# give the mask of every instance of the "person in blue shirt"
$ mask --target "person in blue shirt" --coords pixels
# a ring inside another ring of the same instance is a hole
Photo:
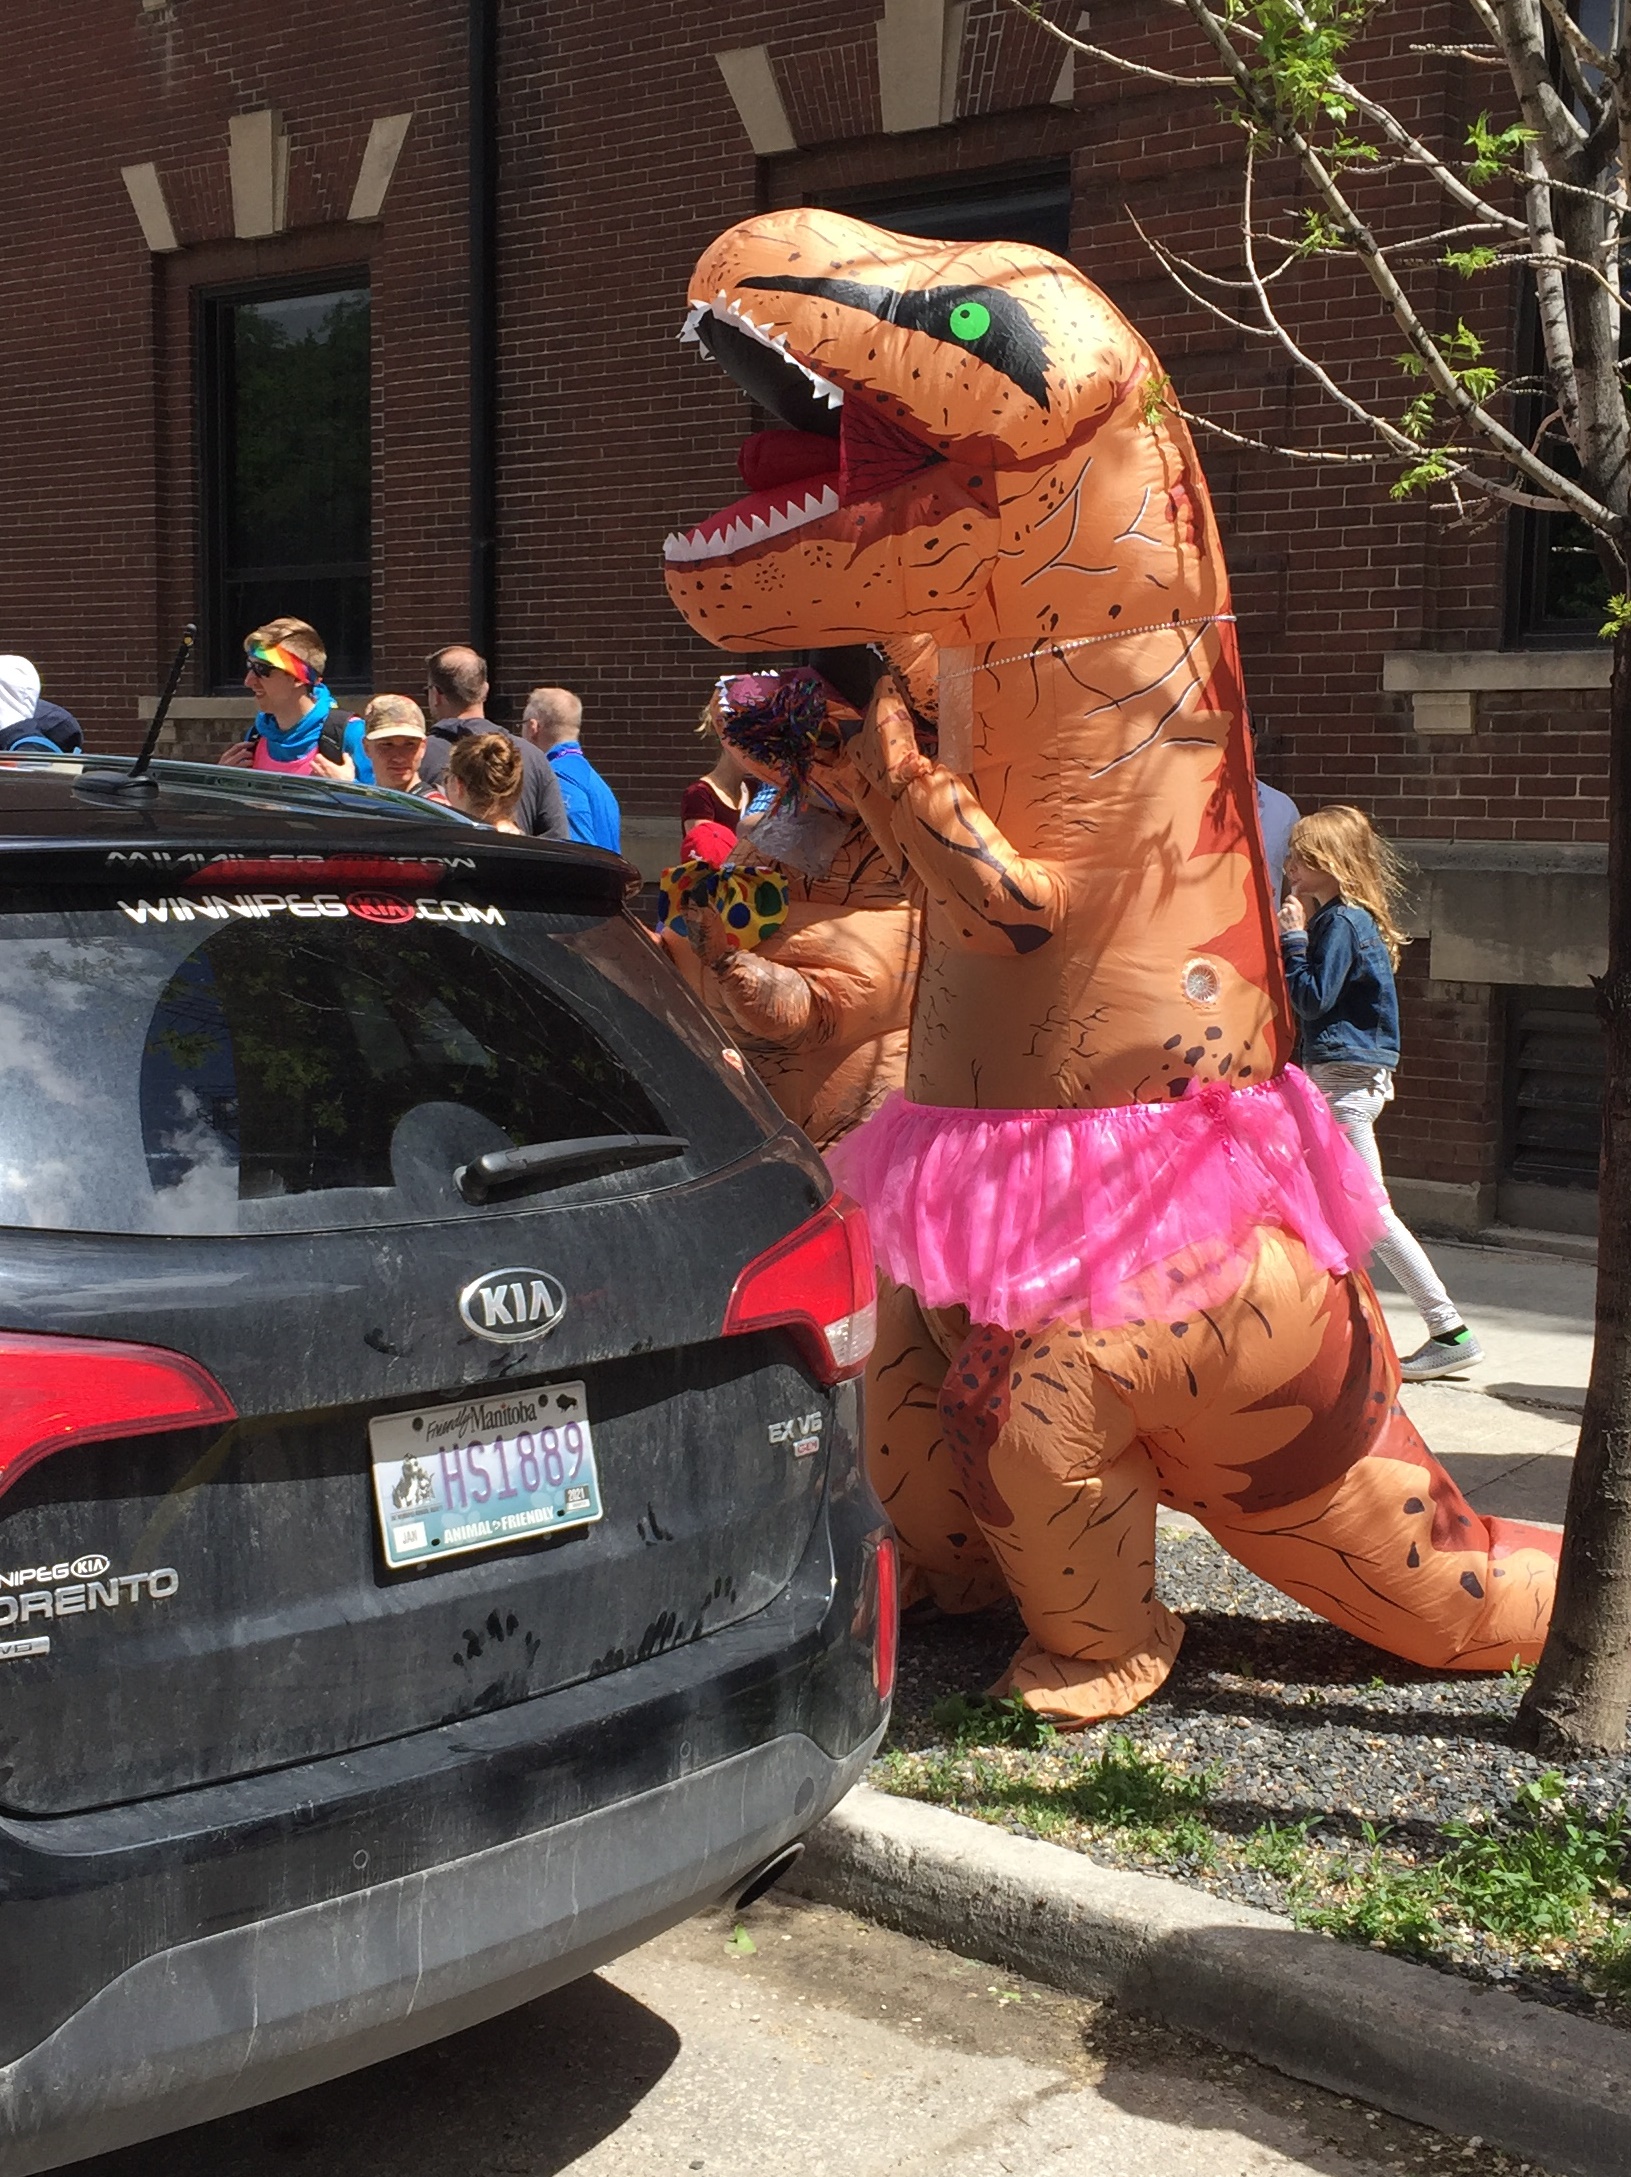
[[[584,754],[580,741],[583,707],[580,697],[565,688],[543,686],[533,690],[522,713],[521,736],[541,749],[554,771],[566,808],[572,839],[620,853],[620,810],[614,794]]]
[[[1265,782],[1259,774],[1255,782],[1255,797],[1271,884],[1277,910],[1283,896],[1283,874],[1285,857],[1292,829],[1299,819],[1301,810],[1291,797]],[[1259,723],[1254,718],[1249,721],[1255,765],[1260,739]]]
[[[1394,1092],[1393,1071],[1400,1059],[1399,1014],[1394,974],[1405,938],[1395,919],[1402,887],[1397,859],[1357,808],[1336,804],[1299,819],[1291,831],[1283,869],[1288,894],[1279,912],[1282,960],[1299,1031],[1297,1059],[1321,1091],[1346,1136],[1386,1191],[1373,1127]],[[1480,1344],[1464,1322],[1428,1257],[1389,1203],[1375,1252],[1419,1310],[1430,1335],[1421,1347],[1399,1361],[1403,1380],[1417,1381],[1460,1373],[1484,1358]]]

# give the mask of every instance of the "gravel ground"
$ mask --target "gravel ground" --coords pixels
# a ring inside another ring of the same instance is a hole
[[[1205,1536],[1163,1527],[1158,1548],[1160,1594],[1187,1619],[1187,1636],[1168,1686],[1135,1715],[1033,1749],[953,1742],[931,1712],[947,1693],[975,1693],[995,1680],[1023,1632],[1016,1614],[1004,1612],[906,1627],[890,1742],[869,1781],[996,1819],[1020,1833],[1041,1833],[1112,1863],[1145,1868],[1294,1917],[1343,1890],[1346,1872],[1372,1852],[1380,1829],[1386,1859],[1404,1869],[1436,1858],[1446,1847],[1445,1825],[1498,1817],[1548,1766],[1511,1745],[1510,1727],[1523,1687],[1515,1677],[1437,1676],[1393,1659],[1332,1628],[1248,1573]],[[1095,1823],[1033,1821],[992,1799],[1007,1778],[1048,1791],[1064,1787],[1118,1735],[1206,1786],[1207,1845],[1186,1855],[1182,1841]],[[1616,1995],[1593,1989],[1582,1937],[1516,1943],[1453,1924],[1436,1931],[1424,1951],[1432,1963],[1631,2027],[1631,1973]],[[1601,1820],[1631,1802],[1631,1754],[1562,1769],[1568,1802]],[[1265,1868],[1253,1832],[1309,1821],[1308,1850],[1292,1845],[1284,1868]],[[1631,1934],[1623,1892],[1607,1921],[1597,1913],[1589,1940],[1613,1926],[1622,1942]]]

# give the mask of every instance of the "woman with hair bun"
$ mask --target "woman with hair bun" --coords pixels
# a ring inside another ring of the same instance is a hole
[[[520,748],[510,736],[500,731],[463,737],[452,744],[442,782],[442,795],[449,805],[481,823],[504,832],[520,834],[520,826],[512,819],[521,795],[525,776]]]

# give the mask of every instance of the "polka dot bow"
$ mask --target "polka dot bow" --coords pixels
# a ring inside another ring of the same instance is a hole
[[[732,949],[752,950],[781,926],[788,912],[788,886],[784,877],[772,869],[750,866],[721,869],[702,859],[689,859],[664,870],[660,876],[657,928],[671,931],[678,938],[692,935],[687,917],[711,906],[719,915],[727,942]]]

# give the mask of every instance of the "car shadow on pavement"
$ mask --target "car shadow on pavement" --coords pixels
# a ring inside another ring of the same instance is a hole
[[[596,1975],[456,2035],[279,2101],[76,2165],[78,2177],[464,2177],[477,2170],[485,2177],[553,2177],[617,2130],[675,2062],[681,2038],[667,2021]]]

